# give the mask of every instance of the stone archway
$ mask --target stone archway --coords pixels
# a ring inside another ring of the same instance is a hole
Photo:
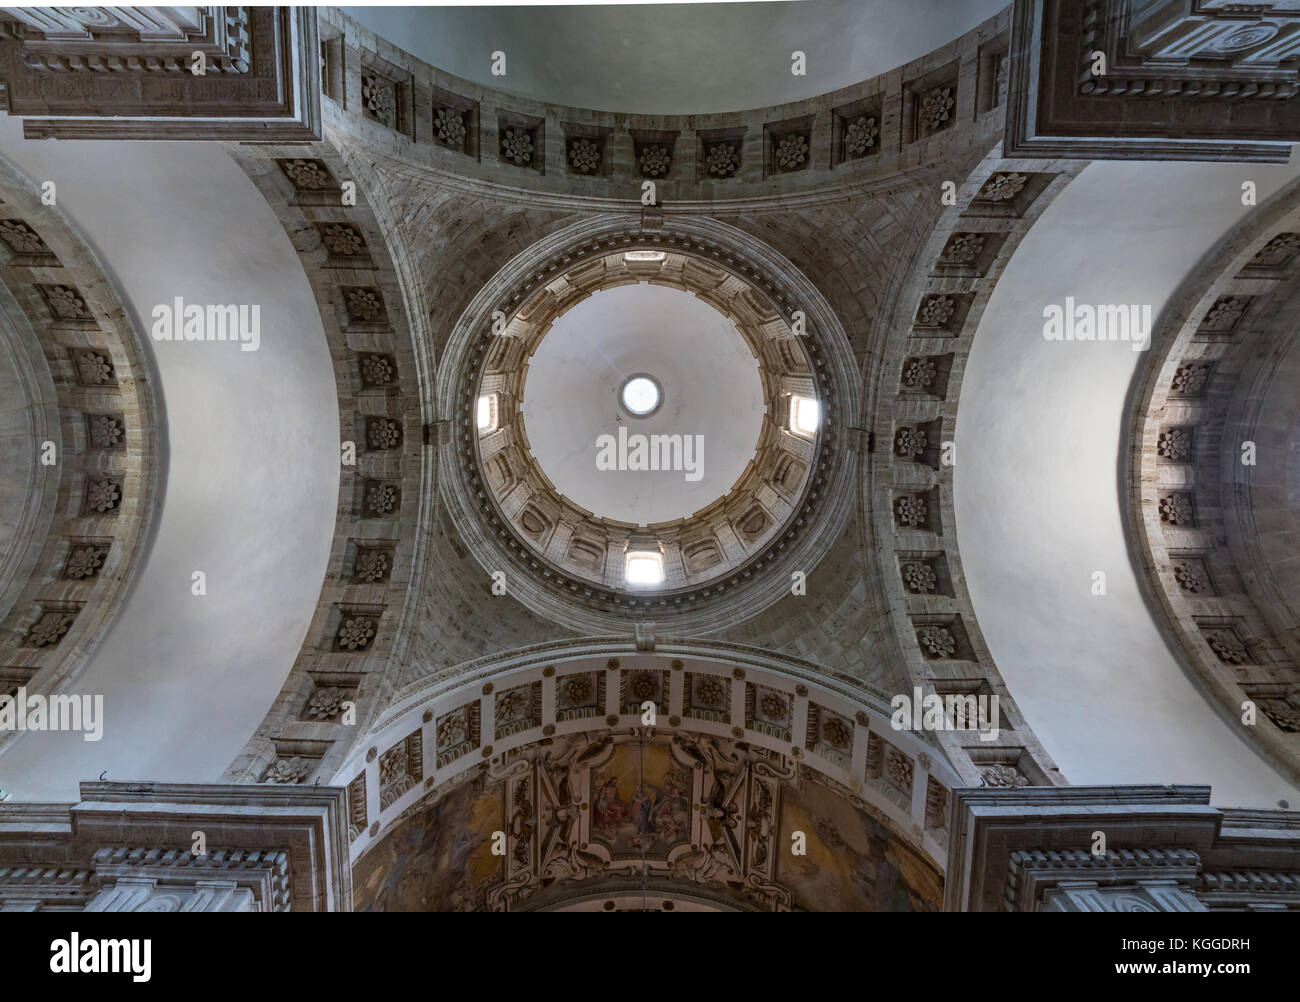
[[[1129,530],[1141,552],[1145,582],[1192,674],[1225,722],[1295,781],[1300,775],[1300,616],[1295,597],[1297,483],[1296,441],[1300,430],[1295,319],[1300,302],[1300,183],[1292,183],[1228,236],[1180,288],[1131,405],[1131,448],[1127,456]]]
[[[721,906],[770,909],[937,908],[947,856],[948,808],[957,775],[916,732],[894,729],[884,693],[864,698],[848,686],[828,686],[814,666],[739,647],[685,642],[639,651],[592,640],[515,651],[509,657],[484,659],[450,682],[417,684],[397,693],[389,711],[339,773],[337,783],[346,784],[358,908],[551,908],[590,894],[590,881],[653,881],[662,897],[706,889]],[[663,825],[628,829],[629,783],[642,776],[641,754],[649,755],[655,785],[674,805],[658,802]],[[816,880],[797,865],[807,857],[786,849],[805,843],[827,868]],[[611,781],[618,790],[602,815],[600,789]],[[821,879],[833,871],[844,887],[834,892]],[[646,704],[652,706],[653,724],[645,725]]]
[[[120,609],[149,544],[160,503],[160,406],[148,350],[96,255],[57,207],[45,204],[40,189],[8,161],[0,160],[0,297],[0,333],[5,366],[5,522],[12,526],[0,572],[0,695],[47,695],[64,690],[79,676]],[[20,732],[8,727],[0,731],[0,747],[16,739]]]

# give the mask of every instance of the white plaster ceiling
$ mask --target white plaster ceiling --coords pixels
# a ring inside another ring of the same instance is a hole
[[[563,105],[640,114],[696,114],[744,110],[813,97],[889,71],[956,38],[1006,7],[1004,0],[785,0],[768,3],[631,4],[602,6],[343,7],[342,11],[400,48],[449,73],[507,93]],[[792,51],[806,53],[807,75],[792,75]],[[506,76],[491,74],[492,53],[506,52]]]
[[[105,723],[102,741],[86,742],[77,733],[26,733],[0,754],[0,786],[20,800],[76,800],[79,783],[107,771],[108,779],[215,782],[258,727],[290,671],[315,608],[330,552],[338,493],[338,408],[333,369],[314,295],[286,232],[249,179],[216,143],[26,141],[20,121],[0,116],[0,150],[36,181],[55,180],[59,206],[93,247],[147,339],[153,306],[182,295],[186,302],[261,305],[260,350],[243,353],[237,343],[148,342],[163,403],[159,448],[166,458],[156,535],[127,601],[88,665],[68,691],[104,695]],[[207,595],[191,595],[191,574],[206,573]]]
[[[1042,336],[1044,307],[1073,296],[1078,304],[1151,304],[1154,321],[1207,249],[1252,210],[1241,205],[1242,182],[1255,181],[1260,203],[1300,170],[1300,157],[1287,166],[1094,162],[1056,198],[1017,248],[980,321],[961,389],[953,499],[962,561],[978,622],[997,665],[1035,733],[1072,784],[1186,783],[1212,786],[1214,804],[1273,808],[1281,798],[1297,803],[1296,789],[1257,755],[1215,712],[1169,648],[1145,600],[1121,513],[1128,486],[1120,483],[1121,450],[1126,448],[1128,393],[1144,356],[1125,342],[1049,342]],[[1093,573],[1105,572],[1106,595],[1092,595]]]
[[[640,525],[686,518],[728,492],[754,455],[763,422],[764,402],[757,361],[732,321],[691,293],[644,283],[597,291],[559,317],[541,341],[530,360],[524,387],[522,413],[531,451],[559,493],[596,515]],[[684,471],[600,470],[596,464],[598,435],[618,435],[621,424],[629,434],[702,436],[701,478],[691,482]],[[625,379],[639,373],[651,373],[664,388],[661,408],[646,417],[630,417],[619,405],[618,392]]]

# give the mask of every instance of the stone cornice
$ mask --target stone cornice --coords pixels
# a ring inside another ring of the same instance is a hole
[[[23,118],[26,138],[290,142],[309,142],[320,138],[320,58],[315,7],[240,7],[156,8],[151,18],[147,8],[30,8],[21,13],[21,22],[0,38],[0,77],[9,113]],[[192,73],[196,52],[204,59],[202,73]]]
[[[27,902],[29,908],[41,907],[104,910],[150,908],[169,911],[179,905],[182,897],[150,904],[145,887],[189,893],[198,885],[215,881],[242,889],[255,911],[351,911],[351,876],[347,851],[345,790],[326,787],[266,787],[239,785],[83,782],[80,803],[36,810],[33,805],[0,805],[0,898]],[[51,864],[41,873],[14,862]],[[118,895],[113,886],[120,880],[135,890]],[[203,835],[202,853],[196,853],[196,832]],[[108,896],[98,903],[90,898],[103,889]]]
[[[1008,157],[1287,162],[1300,118],[1295,61],[1300,24],[1294,10],[1271,10],[1268,5],[1230,4],[1210,6],[1175,0],[1138,6],[1123,0],[1015,0],[1011,27],[1012,41],[1004,149]],[[1105,72],[1094,73],[1096,53],[1104,55]]]
[[[1112,873],[1116,868],[1130,871],[1129,880],[1156,870],[1171,872],[1185,881],[1194,877],[1199,856],[1212,847],[1222,814],[1209,805],[1209,787],[1030,787],[998,790],[962,789],[954,791],[953,818],[948,841],[949,852],[944,909],[948,911],[1036,910],[1040,893],[1054,881],[1027,880],[1015,871],[1030,867],[1056,874]],[[1097,855],[1098,831],[1104,836],[1104,849]]]

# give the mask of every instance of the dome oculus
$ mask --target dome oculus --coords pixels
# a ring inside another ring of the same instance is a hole
[[[656,379],[646,374],[638,374],[630,377],[623,383],[619,393],[620,402],[628,413],[637,417],[644,417],[653,414],[661,405],[663,397],[661,386]]]

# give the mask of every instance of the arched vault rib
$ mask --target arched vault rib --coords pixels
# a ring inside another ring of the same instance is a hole
[[[303,146],[236,146],[228,149],[279,217],[295,247],[315,293],[334,364],[338,395],[342,458],[337,517],[328,570],[306,639],[284,686],[260,727],[225,773],[225,781],[301,783],[332,771],[352,746],[357,729],[378,712],[392,683],[388,670],[402,661],[412,625],[406,598],[415,555],[419,505],[430,491],[425,428],[418,389],[423,358],[417,360],[404,288],[370,204],[373,192],[329,144],[322,143]]]
[[[1289,782],[1258,755],[1188,680],[1181,652],[1168,640],[1162,613],[1144,596],[1142,557],[1123,517],[1130,483],[1120,463],[1133,442],[1126,416],[1135,382],[1160,346],[1161,311],[1176,306],[1177,289],[1212,244],[1241,222],[1266,210],[1242,205],[1242,182],[1250,179],[1263,198],[1294,176],[1294,168],[1248,164],[1090,163],[1057,196],[1023,239],[990,298],[967,361],[957,425],[958,463],[953,479],[955,511],[967,583],[986,643],[1026,718],[1064,773],[1075,783],[1210,781],[1217,802],[1269,807],[1295,795]],[[1150,350],[1116,326],[1103,341],[1053,341],[1044,310],[1052,305],[1065,309],[1105,306],[1148,307],[1157,339]]]
[[[896,648],[913,684],[940,697],[974,693],[998,698],[1004,727],[991,743],[970,730],[939,730],[937,740],[970,786],[1062,785],[1066,781],[1024,719],[982,638],[962,572],[952,490],[954,467],[960,451],[955,432],[965,362],[986,303],[1018,243],[1048,205],[1084,165],[1074,163],[1002,160],[999,146],[956,187],[954,204],[944,211],[924,245],[907,280],[879,321],[888,338],[879,363],[872,424],[874,444],[862,487],[871,493],[872,553],[890,603]]]
[[[122,606],[152,538],[160,503],[160,402],[149,352],[98,256],[58,207],[44,204],[35,184],[7,160],[0,159],[0,281],[6,287],[0,329],[13,367],[6,432],[21,462],[6,465],[5,478],[28,474],[8,487],[18,487],[26,498],[17,529],[0,566],[0,695],[11,695],[20,687],[33,695],[66,691],[87,665]],[[0,730],[0,748],[18,740],[19,730]]]
[[[1183,283],[1162,320],[1153,352],[1131,398],[1130,448],[1125,457],[1127,526],[1141,555],[1142,578],[1191,674],[1226,724],[1296,782],[1300,779],[1300,624],[1294,570],[1300,543],[1296,520],[1300,466],[1294,457],[1300,428],[1300,375],[1296,319],[1300,296],[1300,182],[1292,182],[1231,231]]]

